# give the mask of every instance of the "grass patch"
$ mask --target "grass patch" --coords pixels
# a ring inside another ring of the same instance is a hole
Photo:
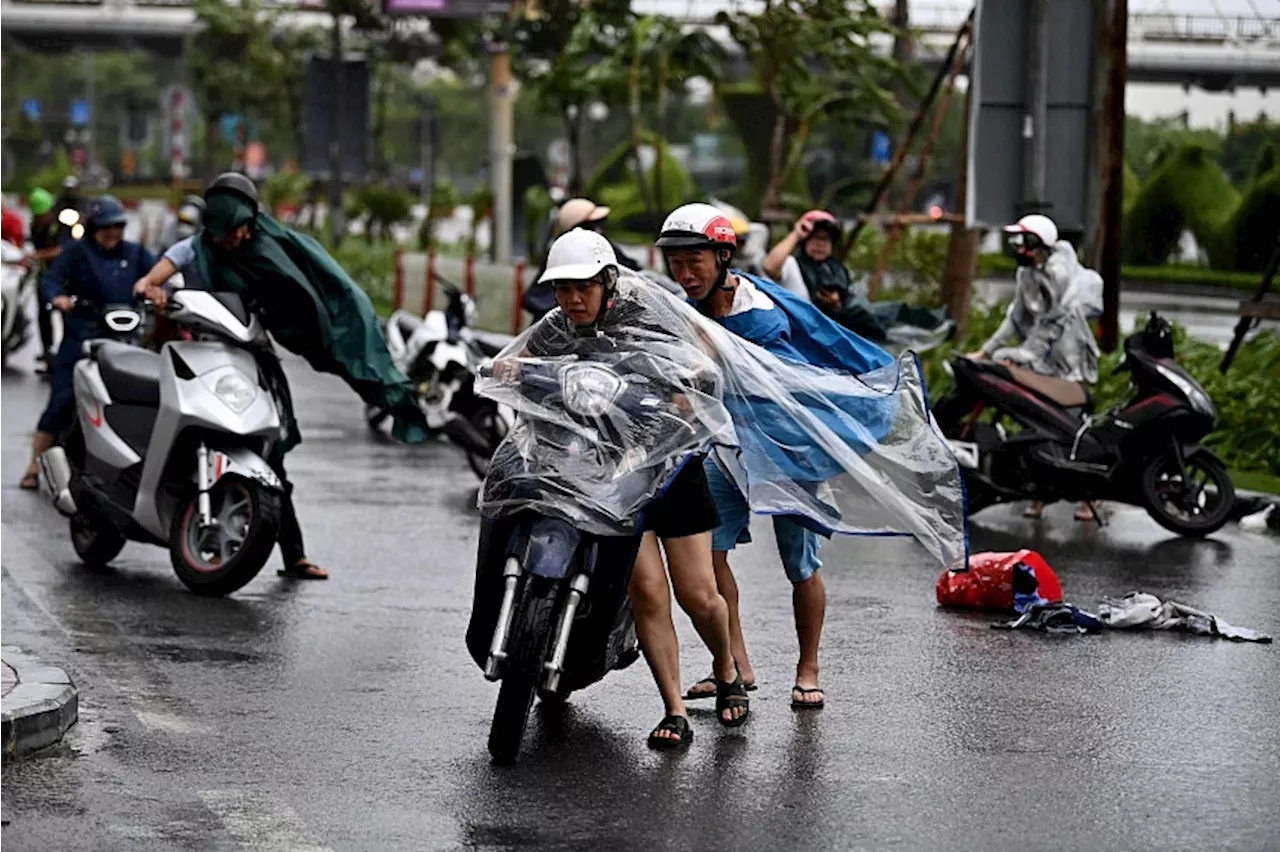
[[[1261,284],[1261,273],[1217,270],[1185,263],[1160,266],[1122,266],[1122,279],[1127,283],[1148,283],[1210,287],[1238,290],[1254,290]],[[1014,260],[1001,253],[994,252],[981,254],[978,264],[978,276],[983,277],[1013,274],[1017,268]]]
[[[1260,471],[1242,471],[1231,469],[1230,475],[1235,488],[1239,490],[1261,492],[1267,494],[1280,496],[1280,476]]]

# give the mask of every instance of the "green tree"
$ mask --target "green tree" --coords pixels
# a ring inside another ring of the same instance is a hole
[[[211,177],[220,169],[214,159],[219,123],[223,115],[236,114],[243,116],[268,115],[287,99],[279,74],[280,62],[271,38],[276,24],[276,14],[264,10],[257,0],[243,0],[235,6],[223,0],[195,0],[195,14],[202,31],[188,40],[186,58],[192,75],[193,89],[206,118],[205,171]]]
[[[902,69],[890,58],[881,56],[872,43],[874,38],[894,33],[893,25],[867,0],[767,0],[760,14],[718,12],[717,21],[728,28],[731,36],[753,62],[760,86],[773,112],[769,138],[768,179],[760,205],[767,211],[778,210],[786,182],[799,166],[809,132],[819,120],[897,122],[898,106],[887,86],[902,78]]]
[[[515,22],[511,32],[513,67],[519,80],[530,89],[541,106],[559,117],[570,149],[572,190],[580,190],[584,177],[581,154],[583,121],[588,106],[598,100],[609,87],[612,70],[601,60],[620,50],[629,35],[628,27],[632,22],[629,0],[599,0],[588,5],[575,0],[547,0],[538,4],[537,11]]]

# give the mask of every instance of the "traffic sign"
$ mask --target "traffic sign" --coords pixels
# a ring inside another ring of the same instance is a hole
[[[87,101],[81,100],[72,100],[70,107],[70,121],[72,125],[79,126],[84,126],[89,124],[91,119],[91,108]]]
[[[882,165],[886,165],[890,162],[892,146],[891,139],[888,133],[881,130],[873,131],[871,139],[871,152],[870,157],[873,162]]]

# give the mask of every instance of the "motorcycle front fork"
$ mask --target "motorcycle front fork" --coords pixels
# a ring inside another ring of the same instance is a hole
[[[197,519],[201,530],[206,529],[217,524],[219,520],[212,516],[210,491],[214,484],[215,480],[210,468],[210,462],[211,454],[204,442],[200,442],[197,449]]]
[[[590,576],[581,572],[572,578],[566,600],[555,627],[550,655],[543,665],[543,679],[541,687],[544,692],[555,692],[558,688],[574,620],[577,610],[589,587]],[[513,556],[507,559],[503,570],[504,588],[496,625],[484,671],[485,678],[492,681],[501,680],[503,663],[509,658],[508,644],[515,607],[515,600],[523,570],[518,559]]]

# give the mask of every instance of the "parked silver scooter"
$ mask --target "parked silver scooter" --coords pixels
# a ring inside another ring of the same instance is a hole
[[[116,557],[128,539],[168,547],[177,577],[198,595],[225,595],[242,587],[258,573],[275,547],[284,486],[265,459],[282,432],[276,397],[283,393],[278,362],[262,325],[233,294],[180,290],[170,296],[167,319],[191,332],[193,339],[165,343],[159,353],[105,338],[85,342],[86,356],[76,366],[74,376],[77,421],[62,446],[51,449],[40,460],[46,486],[59,510],[69,516],[72,545],[87,565],[103,565]],[[128,306],[105,310],[105,324],[115,334],[140,324],[142,313]]]

